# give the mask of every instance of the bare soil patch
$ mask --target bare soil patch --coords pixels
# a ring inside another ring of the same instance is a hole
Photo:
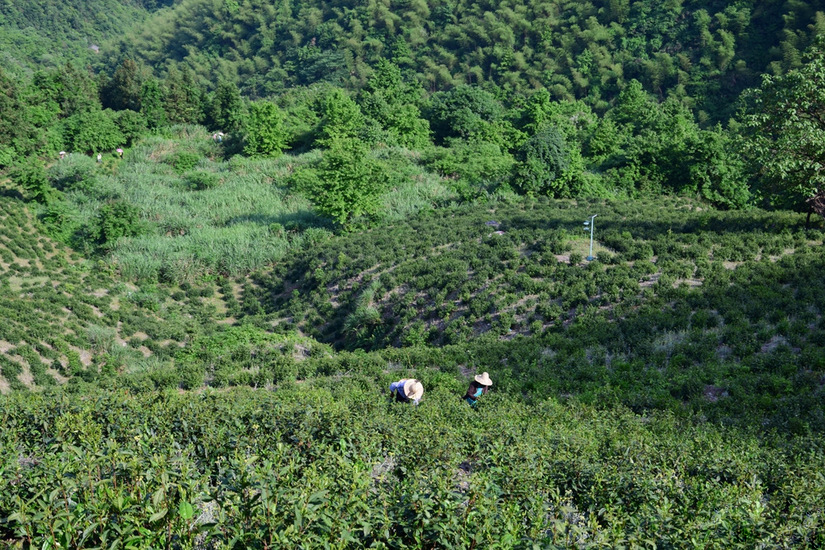
[[[69,379],[60,374],[58,371],[52,368],[46,369],[46,373],[53,377],[60,385],[65,384]]]
[[[780,335],[774,335],[770,340],[761,346],[760,351],[763,353],[768,353],[774,351],[778,346],[783,344],[787,344],[787,340],[784,336]]]
[[[660,271],[656,273],[652,274],[648,280],[640,282],[640,288],[645,288],[653,286],[660,278],[662,274]]]
[[[28,389],[34,389],[35,385],[33,379],[28,363],[24,362],[21,362],[22,371],[17,377],[19,381],[25,385]]]

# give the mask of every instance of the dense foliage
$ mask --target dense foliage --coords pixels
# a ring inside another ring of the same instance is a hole
[[[40,1],[8,0],[0,5],[0,65],[17,74],[45,67],[56,67],[70,60],[83,63],[96,63],[102,43],[123,33],[132,26],[144,20],[149,13],[161,7],[171,5],[174,0],[84,0]]]
[[[142,29],[119,42],[111,57],[141,59],[153,65],[187,65],[213,86],[222,78],[234,78],[252,97],[264,97],[292,87],[324,81],[348,87],[361,87],[380,58],[390,58],[430,92],[462,84],[484,85],[505,95],[545,87],[555,100],[585,98],[589,105],[602,109],[634,78],[660,97],[676,96],[715,120],[727,118],[732,102],[744,87],[756,85],[761,72],[777,72],[799,66],[802,52],[823,26],[818,3],[701,2],[693,0],[632,2],[626,1],[479,2],[464,0],[453,2],[384,0],[356,4],[310,0],[292,3],[273,3],[264,1],[184,0],[171,12],[147,22]]]
[[[825,319],[825,234],[822,159],[823,17],[816,2],[593,1],[504,3],[379,0],[358,4],[240,0],[7,2],[0,6],[0,46],[13,42],[0,69],[0,510],[0,545],[16,548],[389,548],[824,547]],[[387,384],[412,375],[424,382],[426,398],[416,407],[390,402]],[[460,399],[475,372],[489,371],[495,384],[473,409]],[[62,46],[48,58],[39,51],[44,41]]]
[[[821,438],[786,439],[678,420],[664,412],[642,417],[624,409],[608,411],[547,398],[528,405],[492,395],[475,411],[459,400],[456,381],[433,372],[421,374],[431,391],[417,409],[388,402],[378,392],[391,375],[363,372],[276,390],[217,392],[181,396],[174,393],[131,394],[92,391],[84,395],[40,395],[3,399],[0,492],[0,537],[20,541],[22,546],[88,548],[119,544],[132,548],[269,548],[296,545],[306,548],[529,548],[535,544],[557,548],[645,547],[650,546],[727,548],[780,547],[817,548],[824,545],[821,503],[825,496],[820,468],[824,458]]]
[[[821,173],[825,152],[822,136],[825,129],[825,97],[822,90],[825,83],[825,52],[819,48],[814,48],[808,53],[804,67],[777,78],[766,75],[761,88],[749,91],[747,98],[751,104],[745,123],[752,136],[746,143],[754,158],[762,167],[763,185],[760,190],[765,202],[798,209],[806,201],[810,209],[825,217],[825,182]]]

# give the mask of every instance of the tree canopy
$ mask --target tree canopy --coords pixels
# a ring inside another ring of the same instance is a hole
[[[758,166],[761,198],[772,205],[805,210],[813,209],[825,217],[825,97],[825,45],[821,42],[806,53],[803,66],[782,76],[765,75],[761,86],[747,93],[748,111],[744,119],[745,127],[749,132],[745,145],[753,160]]]
[[[294,87],[326,82],[352,90],[362,87],[382,58],[394,62],[406,77],[432,93],[463,84],[478,85],[502,98],[545,88],[553,100],[582,99],[598,110],[606,109],[633,78],[659,99],[674,96],[698,111],[700,123],[723,121],[730,116],[740,91],[759,82],[761,72],[777,74],[800,66],[801,54],[825,25],[816,15],[816,7],[805,2],[699,2],[695,0],[583,1],[506,0],[502,2],[459,0],[451,2],[392,0],[351,4],[322,0],[275,3],[266,1],[183,0],[171,10],[157,15],[109,47],[110,69],[126,58],[167,66],[188,66],[212,90],[222,78],[235,81],[244,95],[256,99]]]

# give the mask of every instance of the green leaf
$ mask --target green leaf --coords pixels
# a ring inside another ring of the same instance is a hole
[[[184,520],[188,520],[193,517],[195,512],[194,507],[190,503],[185,501],[181,501],[179,505],[179,509],[178,510],[180,515]]]
[[[154,522],[158,521],[164,517],[165,517],[168,511],[168,509],[164,508],[162,510],[151,515],[149,519],[150,522]]]

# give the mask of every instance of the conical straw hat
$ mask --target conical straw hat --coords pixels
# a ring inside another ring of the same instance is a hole
[[[421,382],[415,379],[408,379],[404,384],[403,388],[405,396],[409,399],[414,400],[420,400],[423,395],[424,391],[423,386]]]

